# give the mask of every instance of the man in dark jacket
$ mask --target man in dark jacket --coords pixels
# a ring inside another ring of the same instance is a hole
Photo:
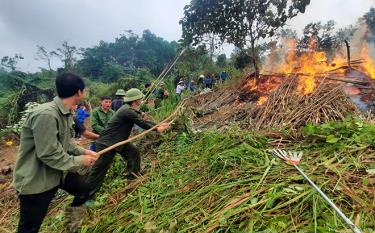
[[[124,101],[125,91],[122,89],[118,89],[115,94],[116,97],[115,98],[112,102],[112,106],[111,107],[113,111],[116,111],[124,105]]]
[[[144,95],[140,90],[134,88],[127,91],[124,100],[126,104],[121,107],[110,120],[106,128],[102,132],[99,138],[96,142],[96,151],[99,151],[124,140],[128,139],[133,127],[135,124],[144,129],[149,129],[153,127],[155,123],[142,119],[142,113],[139,111]],[[107,172],[113,161],[116,152],[120,154],[123,159],[127,161],[127,179],[134,179],[141,175],[140,170],[141,160],[140,153],[136,146],[130,142],[120,147],[112,150],[100,156],[91,169],[88,180],[92,188],[92,194],[99,190]],[[168,123],[162,123],[155,131],[161,132],[165,131],[169,125]]]

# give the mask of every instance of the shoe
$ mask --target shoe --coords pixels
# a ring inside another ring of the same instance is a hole
[[[78,231],[81,226],[83,222],[83,218],[85,213],[86,208],[84,206],[80,206],[74,207],[68,206],[67,208],[66,206],[65,214],[66,232],[69,233],[74,233],[78,232]]]
[[[138,173],[130,172],[132,173],[128,172],[125,177],[126,177],[126,179],[130,180],[134,180],[144,175],[142,172],[136,172]]]
[[[87,200],[84,204],[85,206],[89,208],[93,208],[95,205],[95,200],[91,199]]]

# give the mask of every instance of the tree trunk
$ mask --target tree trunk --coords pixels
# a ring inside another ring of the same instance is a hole
[[[51,61],[50,58],[47,58],[47,60],[49,71],[52,71],[51,65]]]
[[[255,40],[253,36],[252,30],[250,28],[250,34],[251,46],[252,60],[253,66],[255,70],[255,77],[258,77],[259,75],[259,68],[257,62],[257,58],[256,60],[257,55],[255,45]]]

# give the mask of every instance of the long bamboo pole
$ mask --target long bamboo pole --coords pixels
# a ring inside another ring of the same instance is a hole
[[[107,152],[112,150],[120,146],[124,145],[133,141],[146,135],[157,128],[162,124],[170,120],[177,115],[177,114],[184,105],[184,101],[178,105],[173,113],[162,121],[157,124],[151,128],[126,140],[119,142],[113,145],[98,152],[97,154],[100,156],[106,153]]]

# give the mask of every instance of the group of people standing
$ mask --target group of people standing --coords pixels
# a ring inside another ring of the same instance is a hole
[[[216,84],[221,84],[225,82],[225,81],[229,79],[229,74],[225,71],[221,71],[216,77],[213,73],[209,73],[206,75],[200,75],[198,79],[198,84],[196,84],[194,80],[191,80],[186,84],[184,80],[180,79],[177,84],[176,87],[176,96],[177,100],[181,100],[181,95],[184,90],[188,90],[193,94],[197,93],[200,88],[207,88],[212,89],[212,87]]]
[[[131,143],[115,148],[99,156],[98,152],[117,143],[128,139],[134,126],[140,127],[147,130],[154,127],[157,132],[162,133],[169,127],[169,123],[162,123],[156,127],[156,123],[147,120],[146,114],[140,111],[144,97],[152,94],[156,96],[155,107],[160,107],[162,100],[169,97],[169,92],[163,83],[153,90],[150,83],[143,92],[133,87],[126,92],[121,89],[117,90],[114,100],[107,96],[101,97],[100,106],[92,110],[90,115],[86,110],[82,101],[85,97],[85,84],[80,76],[70,73],[58,75],[55,82],[57,94],[53,101],[40,105],[28,115],[22,128],[19,151],[13,175],[13,185],[18,194],[20,205],[20,213],[17,233],[34,233],[38,232],[50,204],[59,188],[74,196],[72,203],[67,207],[65,213],[66,229],[68,233],[77,231],[82,223],[85,210],[84,203],[93,198],[100,188],[116,154],[120,154],[127,165],[125,177],[131,181],[142,175],[141,166],[141,156],[137,147]],[[187,89],[194,92],[198,90],[197,85],[191,80],[186,86],[184,80],[179,80],[176,86],[176,97],[180,101],[182,92]],[[88,150],[78,146],[73,139],[82,136],[94,141]],[[214,82],[211,76],[202,76],[202,84],[211,89]],[[85,119],[91,117],[91,131],[84,126]],[[222,82],[228,78],[227,72],[221,72],[219,76]],[[89,174],[79,174],[86,167],[91,167]]]
[[[80,147],[74,141],[74,125],[73,112],[76,107],[85,97],[85,85],[81,77],[70,73],[63,73],[56,78],[56,85],[57,95],[53,101],[40,105],[28,115],[21,132],[20,146],[13,177],[13,185],[18,194],[20,203],[20,214],[17,233],[31,233],[38,232],[50,204],[59,188],[74,196],[72,203],[66,209],[65,214],[66,228],[67,232],[77,232],[82,223],[85,210],[84,203],[93,197],[100,188],[105,176],[113,161],[114,155],[118,152],[127,163],[126,178],[134,179],[142,175],[141,168],[141,159],[140,152],[134,144],[128,143],[107,152],[99,156],[98,152],[117,143],[128,139],[134,125],[147,129],[154,127],[156,123],[146,120],[145,115],[139,109],[145,96],[140,90],[133,88],[127,91],[118,91],[113,101],[108,97],[102,97],[100,106],[91,112],[93,132],[85,133],[86,129],[81,134],[94,140],[95,149],[91,150]],[[169,123],[164,123],[155,127],[155,131],[162,133],[169,127]],[[86,167],[91,167],[89,174],[78,174]],[[77,110],[77,116],[75,121],[81,124]]]
[[[200,83],[202,83],[204,88],[208,88],[212,89],[213,85],[216,84],[221,84],[225,82],[225,81],[229,79],[229,75],[228,74],[226,71],[221,71],[217,76],[212,73],[206,74],[208,75],[200,75],[199,77]]]

